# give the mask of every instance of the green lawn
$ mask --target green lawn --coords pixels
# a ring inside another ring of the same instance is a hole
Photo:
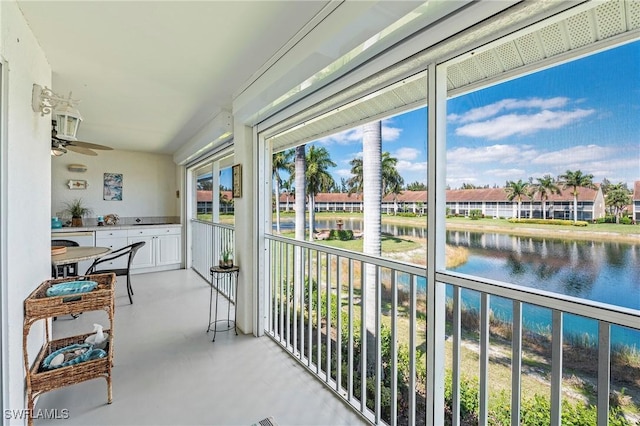
[[[420,247],[420,244],[412,241],[386,235],[382,235],[381,248],[383,253],[404,252],[416,249]],[[362,252],[363,248],[363,241],[361,238],[347,241],[333,240],[319,240],[313,241],[316,243],[336,248],[354,251],[357,252]],[[283,237],[294,238],[294,232],[285,232],[281,234]]]

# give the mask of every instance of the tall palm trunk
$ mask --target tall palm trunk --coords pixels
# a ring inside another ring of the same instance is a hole
[[[295,169],[295,240],[304,240],[305,224],[305,191],[306,185],[305,181],[306,165],[305,144],[295,148],[295,162],[294,160]],[[294,251],[294,273],[293,302],[297,307],[301,297],[301,290],[303,281],[302,274],[302,251],[300,247],[296,247]]]
[[[578,205],[578,200],[577,202],[578,196],[578,192],[576,187],[574,187],[573,194],[573,215],[574,223],[577,223],[578,219],[577,215]]]
[[[305,145],[302,145],[295,148],[295,228],[295,239],[300,240],[304,240],[305,224],[305,174],[306,166]]]
[[[308,240],[310,241],[314,241],[314,234],[315,212],[315,198],[313,193],[309,193],[309,231]]]
[[[279,178],[276,177],[275,182],[275,199],[276,221],[276,231],[279,235],[280,233],[280,199],[279,201],[280,195],[280,182]]]
[[[363,192],[364,218],[363,253],[377,257],[381,255],[381,202],[382,196],[381,163],[382,152],[381,145],[381,122],[377,121],[363,126]],[[379,284],[375,266],[367,264],[365,268],[366,329],[369,337],[368,342],[375,342],[374,338],[378,333],[376,322],[377,311],[376,300],[377,288]],[[368,351],[367,359],[371,360],[371,355],[375,354],[375,346],[371,345]]]

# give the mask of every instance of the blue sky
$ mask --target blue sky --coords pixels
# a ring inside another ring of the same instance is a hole
[[[635,42],[449,100],[447,134],[447,183],[455,189],[465,183],[503,186],[506,181],[540,177],[546,174],[557,176],[568,170],[580,170],[594,175],[594,182],[599,183],[606,177],[612,182],[627,182],[632,188],[632,182],[640,179],[640,42]],[[427,109],[422,108],[383,121],[383,149],[398,159],[398,170],[407,183],[417,181],[426,183],[427,175],[426,131]],[[314,143],[327,147],[337,167],[330,170],[337,182],[350,176],[349,160],[362,154],[361,129],[357,128],[325,138]]]

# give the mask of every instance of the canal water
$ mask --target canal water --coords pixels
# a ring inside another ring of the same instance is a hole
[[[451,270],[462,273],[617,306],[640,310],[640,244],[593,241],[578,241],[555,238],[535,238],[503,234],[462,231],[447,231],[446,236],[448,245],[465,247],[470,251],[467,262]],[[581,317],[565,314],[564,323],[564,333],[577,335],[597,341],[597,322]],[[527,328],[537,331],[550,331],[551,310],[527,304],[523,308],[523,320]],[[634,347],[640,350],[640,332],[614,326],[612,330],[612,342]],[[426,227],[383,225],[382,232],[397,236],[410,236],[426,239]],[[495,316],[507,321],[511,321],[512,305],[510,301],[497,297],[492,297],[490,306]],[[471,291],[462,291],[463,302],[468,308],[477,309],[479,305],[479,294]],[[362,221],[358,219],[345,219],[343,228],[362,231]],[[335,220],[317,220],[315,229],[336,229]],[[288,222],[282,228],[293,227],[293,222]],[[449,285],[448,292],[449,298],[452,290]],[[420,284],[426,289],[424,279]]]

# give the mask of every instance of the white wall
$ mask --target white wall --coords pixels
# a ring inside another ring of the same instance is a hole
[[[1,1],[0,6],[0,54],[5,62],[6,84],[3,88],[3,113],[6,120],[2,121],[2,146],[0,154],[2,171],[0,186],[1,203],[0,220],[2,236],[1,263],[0,267],[2,296],[0,301],[2,316],[2,391],[3,409],[22,409],[24,405],[24,374],[22,352],[23,301],[34,288],[50,277],[50,153],[50,117],[42,117],[31,110],[31,96],[33,83],[51,86],[51,69],[37,41],[28,27],[14,1]],[[42,326],[34,327],[29,342],[30,353],[34,355],[42,340]],[[20,424],[24,421],[3,419],[3,423]]]
[[[179,202],[175,192],[181,188],[177,178],[177,167],[171,155],[152,154],[136,152],[115,150],[111,151],[98,151],[98,156],[89,156],[71,152],[58,157],[51,157],[51,217],[64,209],[64,202],[68,202],[76,198],[82,198],[87,206],[93,210],[93,217],[115,213],[121,217],[156,216],[179,216]],[[103,201],[103,173],[123,173],[123,201]],[[72,190],[66,185],[70,179],[88,181],[87,190]],[[82,164],[87,166],[87,171],[82,173],[68,171],[68,164]]]

